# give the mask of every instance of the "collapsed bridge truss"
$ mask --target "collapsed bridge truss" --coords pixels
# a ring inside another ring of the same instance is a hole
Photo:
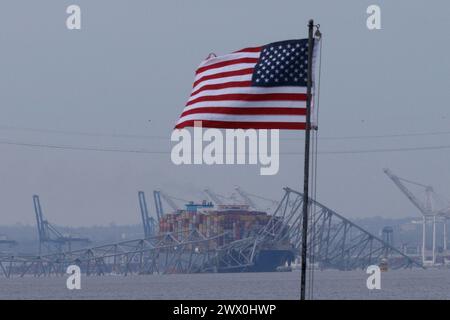
[[[207,238],[196,229],[190,231],[189,236],[182,238],[174,232],[151,237],[67,252],[57,253],[40,256],[18,256],[0,255],[0,274],[6,277],[31,275],[38,276],[63,275],[69,265],[77,264],[83,273],[90,275],[119,274],[156,274],[214,272],[241,271],[253,271],[266,250],[276,250],[282,247],[298,256],[301,244],[302,208],[303,194],[285,187],[284,195],[266,226],[253,236],[226,243],[226,233]],[[310,221],[308,234],[309,244],[309,264],[315,263],[321,268],[348,270],[367,267],[368,265],[380,263],[383,258],[387,260],[390,268],[422,267],[420,263],[414,260],[386,242],[330,209],[311,199],[310,204]],[[217,243],[222,243],[218,248]]]
[[[206,238],[196,230],[192,230],[188,236],[182,239],[175,234],[171,233],[138,240],[134,240],[67,252],[57,253],[38,256],[0,256],[0,273],[7,277],[15,275],[22,276],[28,275],[39,276],[64,275],[69,265],[78,265],[82,273],[90,275],[120,274],[124,275],[133,274],[151,274],[190,273],[203,272],[202,265],[206,265],[206,261],[212,259],[216,251],[214,246],[219,238],[224,238],[225,234],[219,235],[214,237]]]
[[[393,269],[413,267],[422,267],[421,263],[414,260],[397,249],[339,214],[316,201],[310,199],[309,212],[308,245],[308,263],[323,269],[332,268],[330,269],[349,270],[363,268],[373,264],[378,264],[384,260]],[[278,244],[288,241],[291,245],[294,252],[299,256],[302,236],[302,214],[303,194],[289,188],[285,188],[285,193],[267,225],[253,238],[233,242],[222,248],[219,252],[222,270],[240,269],[242,267],[247,270],[251,270],[258,258],[258,254],[265,249],[276,248]]]

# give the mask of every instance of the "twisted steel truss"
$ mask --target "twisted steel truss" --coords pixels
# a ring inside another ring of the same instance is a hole
[[[133,274],[153,274],[188,273],[203,272],[202,266],[216,254],[215,245],[219,239],[225,238],[225,234],[207,238],[196,230],[192,230],[189,235],[182,238],[178,234],[170,233],[144,239],[134,240],[67,252],[38,256],[0,256],[0,273],[7,277],[17,275],[22,277],[27,275],[38,276],[64,275],[69,265],[78,265],[83,273],[91,275],[120,274],[124,275]]]
[[[342,270],[363,269],[370,265],[379,264],[384,261],[393,269],[413,267],[422,267],[421,263],[406,255],[390,244],[316,201],[310,199],[309,210],[309,218],[311,222],[308,229],[309,259],[308,263],[323,269],[329,268]],[[244,270],[254,270],[262,253],[268,250],[284,250],[287,262],[293,259],[288,256],[290,250],[294,256],[299,257],[301,242],[303,194],[289,188],[285,188],[285,193],[268,223],[258,234],[252,237],[233,242],[219,249],[217,266],[221,271]]]
[[[344,270],[349,270],[359,268],[364,268],[370,265],[380,263],[383,258],[388,261],[390,268],[422,266],[417,262],[380,238],[374,235],[332,210],[314,200],[310,200],[309,213],[310,222],[308,231],[309,257],[310,263],[316,263],[322,268],[334,268]],[[265,241],[277,242],[287,237],[298,253],[301,243],[301,211],[303,200],[303,194],[285,187],[285,194],[268,225],[262,230],[261,235]]]
[[[73,251],[37,256],[20,256],[0,255],[0,274],[6,277],[31,275],[36,276],[64,275],[69,265],[78,265],[83,273],[89,275],[122,274],[156,274],[245,271],[265,271],[260,268],[267,252],[280,254],[276,257],[281,263],[293,261],[300,251],[301,241],[302,204],[303,194],[285,187],[285,193],[266,226],[250,237],[236,241],[228,242],[226,233],[210,237],[201,234],[197,229],[191,230],[187,236],[177,233],[169,233],[138,240],[134,240]],[[309,252],[309,264],[316,264],[321,268],[331,268],[345,270],[361,268],[380,263],[382,259],[388,261],[390,269],[422,265],[379,238],[330,209],[311,199],[310,205]]]

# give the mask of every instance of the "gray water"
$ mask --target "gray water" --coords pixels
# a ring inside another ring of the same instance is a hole
[[[65,277],[35,278],[31,277],[6,279],[0,277],[0,299],[193,299],[197,300],[210,299],[235,299],[239,300],[252,299],[299,299],[300,273],[295,271],[282,273],[205,274],[183,275],[150,275],[86,277],[82,275],[81,284],[81,290],[67,290]],[[450,299],[450,269],[444,270],[421,270],[393,270],[383,273],[381,277],[381,290],[368,290],[366,286],[367,274],[363,271],[314,271],[314,299]]]

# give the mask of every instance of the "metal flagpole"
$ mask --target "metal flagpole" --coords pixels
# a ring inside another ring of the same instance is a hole
[[[308,35],[308,59],[307,90],[306,113],[305,143],[304,175],[303,196],[303,209],[302,232],[301,264],[301,286],[300,299],[305,300],[306,288],[307,246],[308,220],[309,187],[309,166],[310,144],[311,111],[312,89],[312,70],[313,48],[313,33],[314,23],[311,18],[308,25],[309,32]]]

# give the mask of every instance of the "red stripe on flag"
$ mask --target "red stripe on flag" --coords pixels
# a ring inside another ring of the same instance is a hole
[[[233,52],[233,53],[250,52],[260,52],[262,49],[262,47],[248,47],[250,48],[246,48]]]
[[[302,115],[302,116],[306,115],[306,108],[296,108],[274,107],[247,107],[243,108],[233,107],[202,107],[184,111],[181,116],[182,117],[194,114],[206,113],[213,114],[218,114],[241,115]]]
[[[207,128],[235,129],[274,129],[297,130],[305,130],[306,126],[305,122],[247,122],[225,121],[218,121],[206,120],[202,122],[202,127]],[[194,121],[201,121],[199,120],[189,120],[176,125],[175,129],[181,129],[187,127],[194,127]]]
[[[250,58],[246,57],[248,58],[243,58],[231,60],[220,62],[203,67],[198,68],[196,72],[196,74],[212,69],[219,68],[232,65],[244,63],[252,63],[256,64],[258,62],[259,58]]]
[[[191,97],[203,91],[208,90],[213,90],[229,88],[246,87],[250,87],[252,83],[252,81],[236,81],[232,82],[228,82],[216,84],[206,85],[197,90],[193,92],[192,91]]]
[[[188,102],[185,106],[189,106],[198,102],[213,101],[227,101],[231,100],[236,101],[306,101],[307,97],[307,94],[291,93],[268,93],[266,94],[227,94],[211,96],[205,96],[197,98]]]
[[[202,77],[201,78],[194,82],[193,87],[195,87],[200,83],[207,80],[222,78],[229,77],[253,74],[254,68],[246,68],[248,69],[243,69],[218,73]]]

